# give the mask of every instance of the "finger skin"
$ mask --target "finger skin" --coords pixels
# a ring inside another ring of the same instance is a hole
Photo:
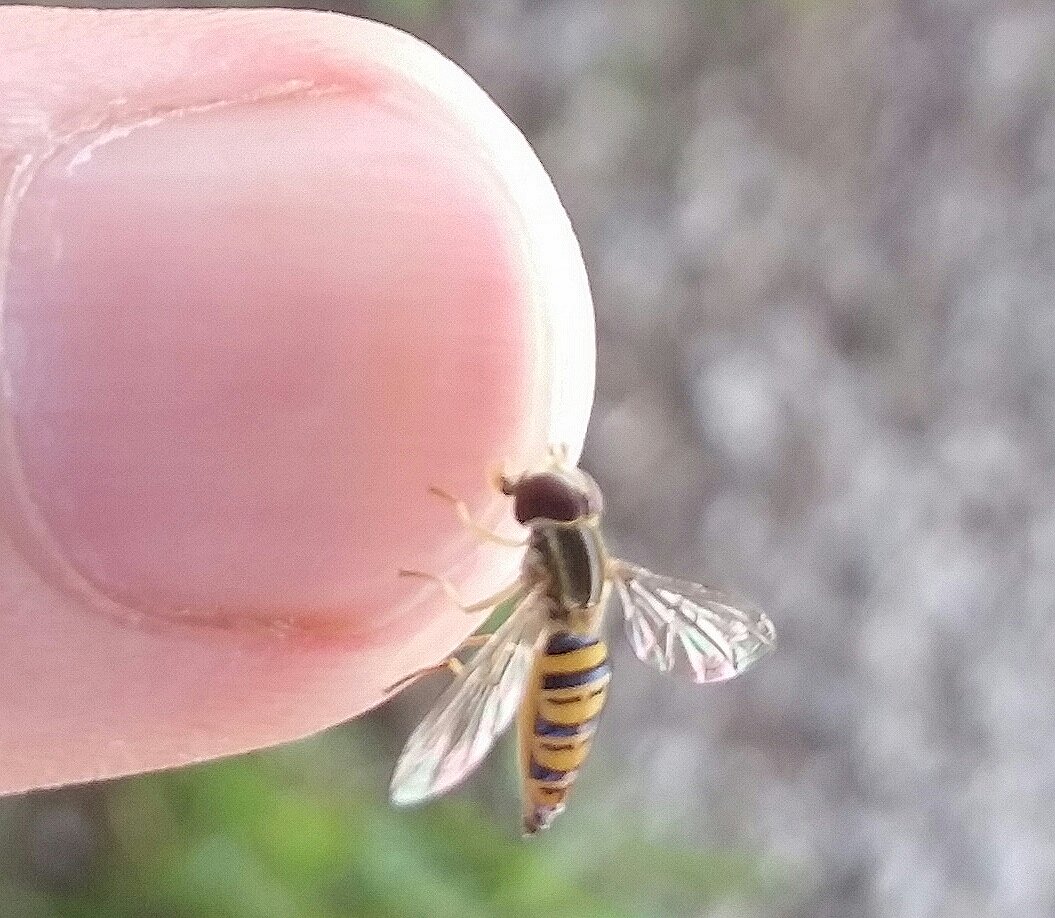
[[[0,7],[0,347],[4,384],[0,467],[0,793],[163,768],[292,740],[356,715],[381,701],[384,686],[448,653],[476,625],[436,590],[395,576],[400,566],[450,574],[470,597],[493,592],[517,572],[518,552],[477,545],[428,485],[458,492],[488,524],[508,528],[504,499],[489,490],[486,473],[496,461],[523,468],[558,441],[578,456],[593,395],[593,318],[581,257],[556,193],[524,140],[471,80],[430,48],[395,30],[349,17],[292,11],[87,11]]]

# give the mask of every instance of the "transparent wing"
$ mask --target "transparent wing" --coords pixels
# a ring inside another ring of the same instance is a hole
[[[465,779],[479,764],[499,737],[511,724],[521,703],[532,666],[535,647],[548,619],[540,606],[541,590],[534,590],[525,595],[511,614],[486,643],[470,660],[411,735],[397,763],[390,787],[390,799],[397,805],[414,804],[442,794]]]
[[[775,642],[775,629],[767,616],[748,602],[702,585],[658,575],[638,566],[619,561],[613,580],[621,601],[627,635],[637,657],[660,671],[685,675],[698,683],[721,682],[737,676],[772,649]]]

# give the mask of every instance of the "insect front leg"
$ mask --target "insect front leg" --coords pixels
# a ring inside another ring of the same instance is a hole
[[[505,537],[488,529],[473,518],[465,502],[438,487],[429,487],[430,493],[452,504],[461,522],[472,532],[483,540],[511,548],[523,548],[528,544],[526,539],[513,539]]]
[[[511,598],[523,589],[523,581],[518,579],[494,595],[472,603],[465,603],[453,583],[445,577],[420,571],[403,569],[398,572],[400,576],[409,577],[414,577],[435,582],[441,586],[455,605],[468,614],[473,614],[490,609]]]
[[[570,448],[567,443],[562,442],[551,444],[548,450],[548,463],[551,468],[560,468],[569,464]]]
[[[419,669],[405,676],[385,689],[384,694],[388,695],[407,687],[422,678],[448,669],[456,678],[464,670],[464,664],[459,660],[457,655],[467,649],[475,649],[483,646],[492,635],[488,634],[477,634],[469,637],[446,659],[437,664]]]

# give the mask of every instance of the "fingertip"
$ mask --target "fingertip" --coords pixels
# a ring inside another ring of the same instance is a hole
[[[553,442],[582,443],[593,389],[593,318],[581,255],[556,194],[525,140],[467,76],[431,49],[397,31],[355,19],[278,11],[97,13],[0,9],[12,29],[0,31],[0,89],[17,102],[0,128],[25,165],[8,187],[3,263],[4,481],[0,486],[4,642],[0,647],[0,792],[102,777],[209,758],[299,737],[365,710],[384,699],[384,687],[455,646],[475,621],[450,608],[442,594],[398,582],[398,566],[422,566],[455,577],[468,592],[489,593],[517,570],[517,552],[479,547],[429,485],[453,491],[490,523],[506,516],[505,500],[489,488],[486,471],[497,460],[528,466]],[[60,92],[50,74],[71,73]]]

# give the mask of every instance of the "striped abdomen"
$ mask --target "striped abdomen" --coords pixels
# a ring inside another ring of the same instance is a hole
[[[525,832],[532,833],[546,827],[563,808],[568,793],[588,753],[598,716],[604,704],[610,675],[606,645],[595,637],[559,632],[552,636],[537,658],[531,693],[524,706],[521,728],[522,759],[524,771]]]

